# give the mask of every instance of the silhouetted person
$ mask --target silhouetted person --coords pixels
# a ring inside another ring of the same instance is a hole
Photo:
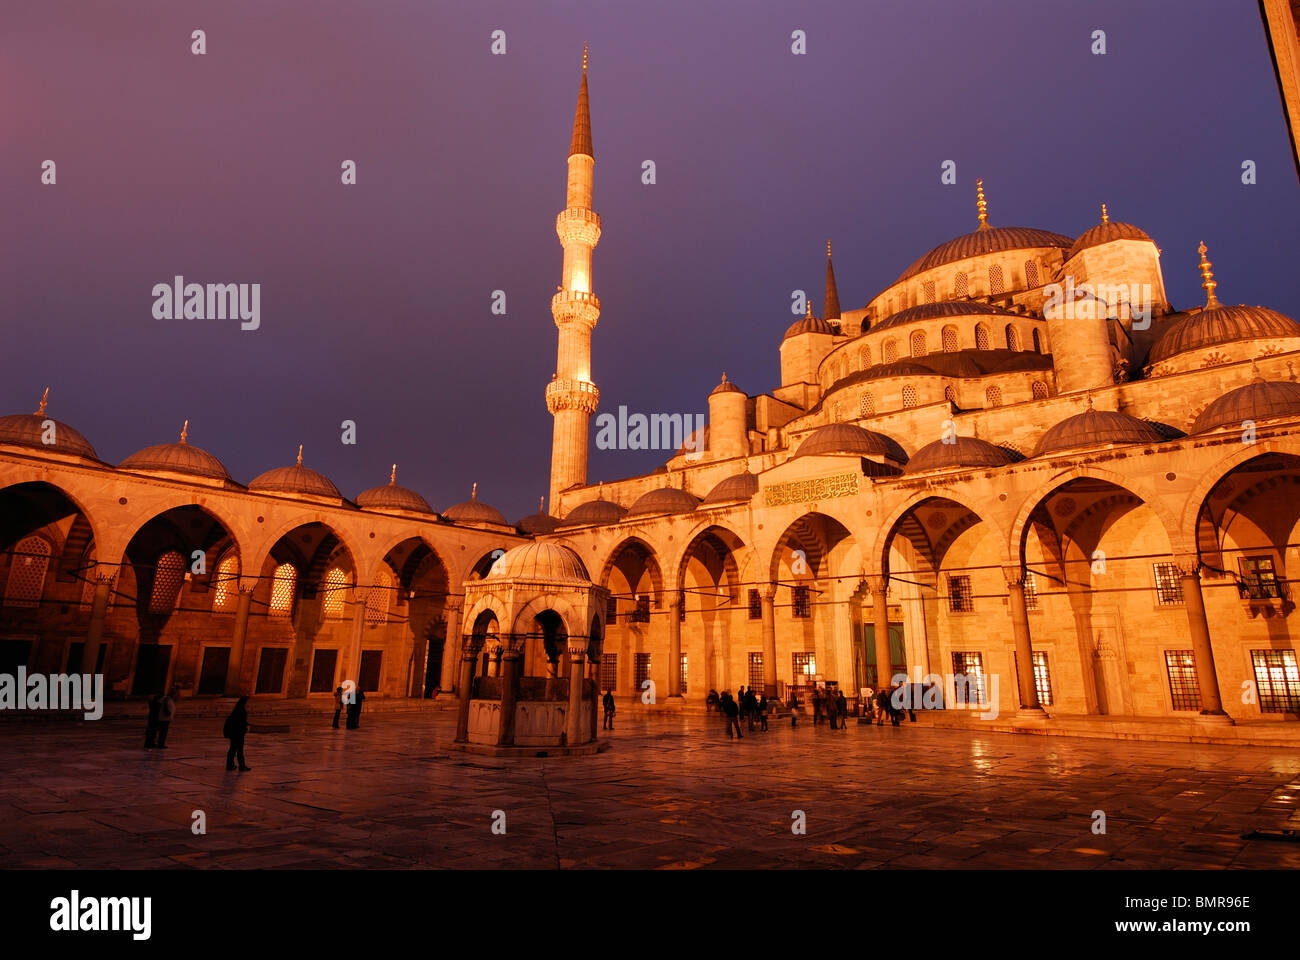
[[[339,721],[344,706],[343,699],[343,688],[340,684],[336,689],[334,693],[335,703],[335,709],[333,717],[332,725],[335,729],[339,728]]]
[[[820,690],[814,688],[812,695],[814,722],[814,726],[820,725],[822,716],[822,699]]]
[[[364,692],[358,687],[351,691],[350,700],[347,705],[347,710],[346,729],[355,729],[359,728],[359,721],[363,702],[365,698]]]
[[[612,730],[613,721],[616,710],[615,702],[611,691],[607,690],[602,698],[603,716],[603,729],[608,729]]]
[[[766,732],[768,729],[768,715],[769,705],[765,693],[761,697],[758,704],[758,711],[761,725],[760,730]]]
[[[837,702],[834,693],[828,687],[823,705],[825,714],[831,730],[837,729]]]
[[[148,712],[144,748],[153,749],[156,745],[161,696],[155,692],[148,698]]]
[[[165,749],[168,732],[175,715],[175,697],[179,692],[179,688],[173,687],[159,702],[159,708],[157,726],[157,748]]]
[[[726,719],[728,739],[733,736],[732,729],[736,738],[742,738],[739,723],[739,708],[737,703],[731,696],[729,692],[724,691],[721,697],[720,705]]]
[[[244,754],[244,742],[249,726],[246,709],[248,697],[241,696],[224,723],[223,734],[229,741],[226,770],[231,771],[236,769],[235,762],[237,758],[240,772],[251,769],[246,764]]]
[[[847,730],[847,722],[848,710],[847,699],[842,689],[838,695],[837,709],[839,717],[841,730]]]
[[[797,714],[799,703],[797,696],[792,687],[791,689],[788,704],[791,714],[791,724],[792,728],[797,726]]]

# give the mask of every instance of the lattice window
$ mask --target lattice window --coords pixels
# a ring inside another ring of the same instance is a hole
[[[884,343],[882,356],[884,363],[891,363],[897,361],[897,342],[893,339],[889,339]]]
[[[957,298],[964,298],[968,296],[968,275],[963,272],[958,274],[955,280],[954,295]]]
[[[1043,350],[1042,340],[1039,332],[1036,328],[1032,333],[1033,351],[1041,354]]]
[[[11,552],[11,563],[5,593],[5,605],[16,607],[37,607],[43,594],[43,586],[50,561],[52,549],[50,543],[42,537],[30,536],[18,542]]]
[[[925,303],[934,303],[936,299],[935,286],[935,282],[932,280],[923,282],[923,294]]]
[[[680,656],[679,691],[682,696],[686,695],[688,690],[688,655],[684,652]]]
[[[953,325],[948,325],[942,329],[941,334],[942,348],[944,352],[956,352],[960,349],[959,342],[959,335],[957,327]]]
[[[1010,323],[1006,325],[1005,332],[1006,343],[1009,350],[1018,351],[1022,350],[1020,333],[1014,325]]]
[[[630,617],[630,622],[635,623],[650,623],[650,599],[648,595],[641,595],[637,597],[635,606]]]
[[[636,653],[634,663],[634,688],[638,691],[645,689],[643,685],[646,681],[650,679],[652,661],[650,653]]]
[[[1165,650],[1165,657],[1173,710],[1201,710],[1201,701],[1198,678],[1196,674],[1193,650]]]
[[[864,370],[868,369],[870,365],[870,353],[868,347],[863,347],[860,352],[861,368]]]
[[[949,585],[949,609],[953,612],[973,612],[973,595],[970,575],[952,575],[948,577]]]
[[[297,569],[290,563],[285,562],[276,567],[272,581],[271,601],[269,610],[270,616],[285,617],[291,617],[296,589]]]
[[[185,569],[185,560],[178,551],[170,551],[161,555],[156,562],[154,579],[149,606],[150,612],[156,614],[168,613],[174,610],[184,581]]]
[[[952,384],[945,387],[944,395],[946,400],[950,403],[956,406],[958,401],[958,396],[956,388]]]
[[[349,576],[340,568],[336,567],[329,570],[324,577],[323,588],[323,613],[326,618],[335,619],[343,618],[345,614],[347,593],[350,583]]]
[[[1175,564],[1167,562],[1153,564],[1157,601],[1158,605],[1179,605],[1184,603],[1184,597],[1180,570]]]
[[[991,407],[996,407],[1002,405],[1002,395],[999,386],[991,386],[986,389],[986,406]]]
[[[810,682],[812,677],[816,674],[815,652],[793,652],[792,657],[792,672],[795,683]]]
[[[955,676],[954,693],[954,701],[957,706],[970,705],[987,705],[987,684],[982,662],[982,653],[973,651],[952,651],[953,672]]]
[[[762,616],[762,604],[759,590],[751,588],[748,592],[748,619],[753,620],[761,620]]]
[[[1036,288],[1039,284],[1039,276],[1038,265],[1033,261],[1026,261],[1025,268],[1026,286],[1031,289]]]
[[[602,688],[608,691],[617,691],[617,673],[618,653],[603,653],[600,662],[600,681]]]
[[[922,331],[915,331],[910,338],[910,344],[911,356],[916,357],[920,357],[925,355],[927,351],[927,341],[926,334]]]
[[[762,653],[750,652],[748,656],[748,685],[750,689],[763,691],[765,683],[764,666]]]
[[[977,350],[990,350],[990,336],[988,328],[982,323],[976,325],[975,335],[976,347]]]
[[[1004,292],[1004,284],[1002,267],[996,264],[990,267],[989,275],[990,295],[996,295]]]
[[[611,596],[607,601],[607,612],[606,621],[607,625],[612,625],[617,623],[617,600]]]
[[[377,622],[386,620],[394,594],[394,578],[385,564],[380,567],[375,582],[367,593],[366,606],[366,617],[367,621]]]
[[[1047,399],[1049,394],[1047,385],[1043,381],[1034,380],[1031,385],[1031,390],[1033,398],[1037,400]]]
[[[1039,607],[1038,589],[1035,576],[1032,572],[1026,571],[1025,578],[1023,582],[1023,592],[1026,610],[1031,611],[1036,611]]]
[[[1242,597],[1256,600],[1273,598],[1280,599],[1282,595],[1272,556],[1247,556],[1239,558],[1240,581],[1238,587]]]
[[[875,416],[875,408],[874,397],[869,393],[864,393],[860,399],[860,417],[865,418]]]
[[[1262,712],[1300,712],[1300,673],[1297,666],[1297,658],[1294,650],[1253,650],[1251,653],[1259,705]]]
[[[232,550],[220,557],[212,583],[212,612],[230,612],[236,609],[238,604],[239,574],[239,558]]]
[[[916,387],[909,385],[905,385],[902,389],[902,408],[907,409],[914,408],[918,403]]]
[[[793,588],[792,616],[796,618],[809,618],[811,614],[810,609],[810,591],[808,587],[800,585]]]

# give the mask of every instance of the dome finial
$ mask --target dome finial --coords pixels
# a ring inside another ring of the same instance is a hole
[[[979,223],[978,229],[988,229],[987,214],[987,204],[983,187],[983,180],[978,178],[976,182],[977,188],[977,207]]]
[[[187,444],[188,422],[188,418],[184,422],[179,441],[182,444]]]
[[[1202,278],[1202,287],[1206,290],[1207,298],[1205,309],[1218,308],[1220,304],[1215,293],[1217,282],[1213,279],[1212,264],[1206,257],[1207,248],[1202,240],[1198,248],[1200,256],[1200,271]]]
[[[396,464],[394,462],[391,469],[389,486],[396,486]]]
[[[477,482],[472,483],[471,501],[476,501]]]
[[[539,499],[539,514],[544,514],[544,500],[546,499],[542,495]]]
[[[588,65],[588,45],[584,42],[583,63],[583,72],[585,73],[587,69]]]
[[[34,413],[34,415],[43,417],[45,415],[48,399],[49,387],[47,386],[39,403],[38,409]]]
[[[302,466],[302,462],[303,444],[300,443],[298,449],[296,466],[300,467]]]
[[[1103,202],[1101,205],[1101,221],[1103,224],[1109,222],[1108,210],[1107,209],[1107,204]]]
[[[1257,361],[1257,358],[1252,358],[1251,362],[1252,376],[1252,382],[1263,382],[1264,379],[1260,373]]]
[[[1287,365],[1289,373],[1288,379],[1292,382],[1296,382],[1297,378],[1292,362],[1288,360]]]
[[[812,305],[810,297],[806,299],[806,318],[811,319],[813,315],[812,312]]]
[[[1090,392],[1087,397],[1087,409],[1090,413],[1094,410],[1093,400]]]

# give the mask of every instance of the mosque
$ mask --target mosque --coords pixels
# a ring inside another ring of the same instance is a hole
[[[601,400],[589,346],[602,309],[593,287],[593,253],[603,229],[593,204],[594,158],[585,57],[569,150],[566,204],[555,220],[564,263],[551,310],[558,332],[557,369],[544,394],[554,422],[549,501],[514,524],[476,496],[439,511],[396,477],[348,498],[302,458],[240,484],[187,433],[108,465],[88,440],[46,408],[0,419],[0,672],[103,672],[112,697],[135,698],[175,685],[188,697],[327,698],[347,680],[376,697],[419,698],[440,691],[459,698],[458,740],[506,745],[593,742],[596,688],[639,710],[702,709],[707,693],[746,685],[774,695],[830,684],[851,698],[900,674],[935,685],[946,714],[996,711],[1027,724],[1131,720],[1120,735],[1141,736],[1141,721],[1175,721],[1252,740],[1300,719],[1300,689],[1289,573],[1300,564],[1300,322],[1269,308],[1220,301],[1207,247],[1175,251],[1168,265],[1147,232],[1108,214],[1077,235],[999,224],[980,182],[972,231],[925,252],[863,306],[842,310],[828,243],[825,294],[779,340],[781,384],[753,394],[724,375],[708,397],[708,426],[652,474],[591,485],[587,476],[590,420]],[[1165,294],[1163,270],[1200,271],[1205,304],[1176,310]]]

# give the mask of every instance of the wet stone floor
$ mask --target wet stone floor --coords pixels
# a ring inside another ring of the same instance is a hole
[[[297,718],[288,733],[251,734],[246,745],[250,772],[226,772],[220,720],[176,720],[167,751],[144,751],[141,731],[132,723],[6,722],[0,732],[0,862],[10,868],[788,868],[1300,868],[1300,844],[1241,837],[1252,830],[1300,829],[1300,756],[1282,749],[1097,740],[852,724],[843,732],[786,723],[731,741],[712,717],[619,717],[611,751],[589,758],[503,760],[450,751],[454,714],[412,716],[371,714],[357,731],[335,730],[319,719]],[[206,817],[206,835],[192,832],[196,810]],[[1094,810],[1105,814],[1105,834],[1094,833]]]

